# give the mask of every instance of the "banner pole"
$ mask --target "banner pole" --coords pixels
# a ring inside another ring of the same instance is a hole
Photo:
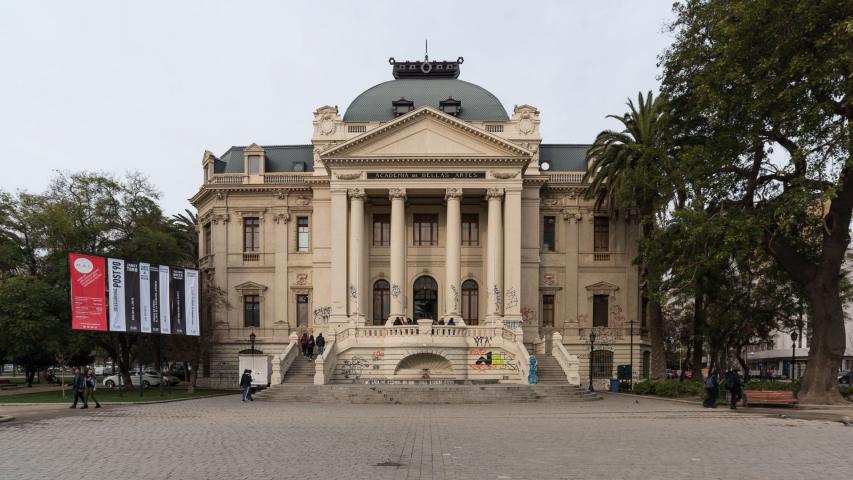
[[[158,336],[159,336],[159,350],[158,354],[159,360],[160,382],[160,396],[163,397],[164,393],[164,388],[163,384],[164,378],[164,374],[163,351],[163,336],[161,332]]]

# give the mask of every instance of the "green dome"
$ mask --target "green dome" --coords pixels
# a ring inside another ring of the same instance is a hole
[[[461,102],[461,112],[458,116],[461,120],[472,121],[507,121],[509,118],[502,104],[492,93],[477,85],[457,79],[445,78],[414,78],[410,79],[397,79],[382,83],[372,87],[361,94],[350,104],[342,118],[346,122],[388,121],[395,119],[391,102],[402,98],[414,102],[414,109],[425,105],[439,109],[439,102],[450,97]]]

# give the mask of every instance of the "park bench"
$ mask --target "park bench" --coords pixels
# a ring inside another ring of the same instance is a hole
[[[6,379],[0,379],[0,390],[13,389],[17,388],[19,384],[12,383],[10,380]]]
[[[796,405],[798,401],[793,392],[785,390],[778,391],[766,390],[749,390],[745,392],[747,406],[751,406],[755,404],[784,405]]]

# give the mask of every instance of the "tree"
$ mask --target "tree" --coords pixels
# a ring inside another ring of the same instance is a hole
[[[840,294],[841,264],[850,239],[849,229],[853,204],[853,166],[850,161],[853,77],[853,3],[843,0],[816,0],[807,2],[791,0],[691,0],[675,5],[676,19],[671,26],[676,41],[661,57],[663,92],[671,101],[674,122],[682,125],[707,163],[700,170],[714,172],[704,180],[711,202],[759,227],[754,240],[805,293],[813,332],[808,368],[803,378],[800,399],[808,404],[841,402],[833,377],[844,352],[844,325]],[[692,174],[698,180],[700,168]]]
[[[612,212],[636,210],[639,214],[643,239],[656,237],[656,215],[664,208],[673,192],[674,167],[671,160],[670,143],[667,136],[667,107],[663,97],[654,98],[650,91],[645,97],[640,92],[636,106],[630,98],[627,103],[629,111],[622,116],[612,115],[607,116],[619,121],[623,127],[621,131],[607,130],[599,133],[587,154],[588,169],[583,180],[590,183],[585,195],[587,199],[594,198],[596,209],[605,206]],[[661,271],[647,261],[642,251],[635,261],[639,263],[648,305],[646,315],[648,319],[652,353],[650,374],[653,379],[663,378],[666,370],[666,356],[660,291]]]

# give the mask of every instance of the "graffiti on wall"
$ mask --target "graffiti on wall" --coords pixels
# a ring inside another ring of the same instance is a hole
[[[537,324],[537,314],[536,309],[526,306],[521,309],[522,321],[526,323]]]
[[[357,300],[358,296],[358,290],[355,285],[350,285],[350,296],[353,300]]]
[[[401,292],[400,286],[397,284],[392,284],[390,289],[391,295],[395,298],[399,297]]]
[[[518,293],[515,287],[510,287],[505,294],[505,308],[510,309],[516,307],[518,304]]]
[[[485,336],[474,336],[473,339],[475,343],[476,346],[481,347],[490,346],[491,344],[491,337]]]
[[[513,355],[505,352],[497,352],[487,351],[478,357],[474,364],[469,365],[470,369],[481,370],[507,370],[518,371],[518,365]]]
[[[495,312],[499,312],[501,308],[501,293],[497,285],[493,285],[490,293],[492,295],[495,307]]]
[[[345,379],[353,379],[355,380],[360,379],[363,371],[369,367],[369,362],[361,357],[359,356],[353,356],[351,359],[343,360],[341,370]]]
[[[315,307],[313,310],[313,315],[314,323],[328,322],[331,312],[331,306],[325,306],[323,307]]]

